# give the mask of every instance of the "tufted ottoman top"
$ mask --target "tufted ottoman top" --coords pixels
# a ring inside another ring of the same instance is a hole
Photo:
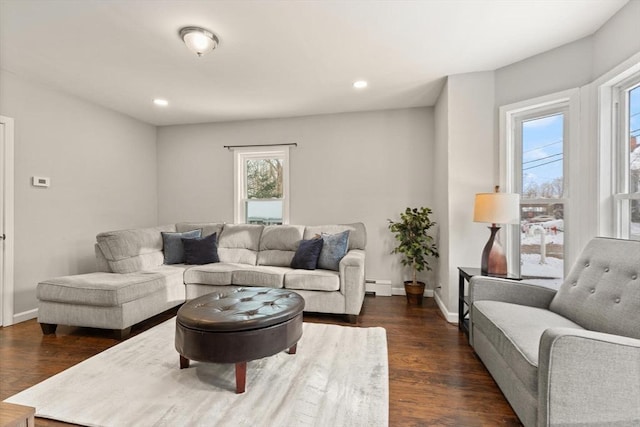
[[[282,289],[252,287],[242,288],[225,293],[212,293],[194,299],[184,304],[177,313],[177,322],[187,328],[205,331],[240,331],[263,328],[284,322],[300,314],[304,308],[304,299],[294,292]]]

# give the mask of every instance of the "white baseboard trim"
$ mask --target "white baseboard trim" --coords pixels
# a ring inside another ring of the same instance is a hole
[[[394,295],[399,295],[403,296],[407,294],[406,293],[403,286],[402,288],[399,287],[393,287],[391,290],[391,294]],[[425,289],[424,294],[425,297],[433,297],[434,295],[434,291],[430,289]]]
[[[458,313],[452,313],[447,310],[446,306],[439,296],[440,295],[436,293],[435,295],[435,299],[438,306],[441,312],[445,318],[449,323],[458,324]]]
[[[13,318],[13,322],[12,324],[20,323],[31,319],[37,318],[38,313],[38,309],[36,308],[31,310],[30,310],[15,314],[14,314]]]

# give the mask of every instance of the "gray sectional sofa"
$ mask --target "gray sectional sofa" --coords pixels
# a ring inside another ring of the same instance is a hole
[[[483,277],[473,277],[470,282],[470,343],[497,383],[523,424],[528,427],[539,426],[640,426],[640,241],[594,238],[585,248],[558,291],[521,282]]]
[[[311,226],[230,224],[218,223],[180,223],[159,227],[98,233],[95,248],[98,272],[50,279],[39,283],[37,289],[39,303],[38,319],[45,334],[54,333],[58,324],[119,330],[120,336],[126,336],[134,324],[204,294],[221,291],[227,292],[247,286],[257,286],[292,289],[305,299],[305,311],[349,315],[352,322],[356,321],[364,300],[366,231],[363,224]],[[164,264],[162,232],[183,232],[202,229],[202,237],[217,233],[217,247],[220,262],[202,265]],[[340,261],[337,271],[317,269],[313,270],[292,269],[290,265],[300,241],[310,239],[320,233],[333,234],[349,230],[348,251]]]

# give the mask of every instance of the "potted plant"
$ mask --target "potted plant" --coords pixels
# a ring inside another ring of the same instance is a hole
[[[426,270],[432,270],[429,264],[429,258],[437,258],[439,255],[434,238],[427,233],[437,223],[430,219],[431,209],[424,207],[418,208],[407,208],[400,216],[400,222],[395,222],[389,219],[388,229],[394,233],[397,245],[391,253],[403,255],[402,264],[411,267],[412,275],[412,280],[404,282],[404,285],[408,303],[422,305],[425,283],[417,280],[417,273]]]

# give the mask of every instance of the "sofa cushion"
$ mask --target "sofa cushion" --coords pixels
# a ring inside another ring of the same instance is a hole
[[[200,238],[202,230],[200,229],[179,233],[181,232],[161,232],[163,243],[164,264],[177,264],[184,263],[185,260],[184,247],[182,240],[183,238],[187,239]]]
[[[221,233],[218,239],[218,254],[221,262],[232,263],[238,263],[256,265],[261,236],[264,226],[251,224],[225,224]]]
[[[323,241],[320,237],[308,240],[302,240],[299,245],[291,262],[291,268],[297,269],[314,270],[317,268],[319,256],[323,247]]]
[[[167,225],[151,228],[147,228],[128,230],[123,230],[100,233],[96,236],[97,242],[112,271],[116,273],[130,273],[143,270],[148,270],[161,266],[164,261],[164,256],[162,250],[163,244],[161,232],[175,232],[175,225]]]
[[[107,273],[101,272],[60,277],[46,280],[39,283],[37,287],[37,298],[42,301],[47,301],[94,306],[118,306],[131,301],[137,300],[145,296],[165,289],[167,278],[177,275],[182,276],[184,268],[173,266],[162,266],[153,271],[130,273]]]
[[[289,266],[294,256],[298,244],[302,238],[304,230],[304,226],[286,225],[272,225],[265,226],[261,236],[257,264],[271,266]]]
[[[190,231],[198,229],[202,229],[202,237],[205,237],[215,233],[216,233],[219,237],[224,226],[224,222],[182,222],[175,225],[177,232],[181,232]]]
[[[219,259],[217,251],[217,236],[215,233],[202,238],[183,238],[182,242],[184,246],[185,264],[198,265],[213,263],[218,263]]]
[[[285,267],[259,266],[245,266],[232,272],[232,285],[268,287],[273,288],[283,288],[284,284],[284,277],[286,272],[290,271],[290,269]]]
[[[331,291],[338,291],[340,288],[340,280],[339,275],[337,272],[326,270],[293,270],[285,273],[284,284],[284,288],[295,290]]]
[[[537,393],[538,381],[538,354],[540,339],[545,330],[552,327],[566,327],[580,329],[584,329],[574,322],[546,309],[526,306],[497,301],[483,300],[474,302],[472,307],[473,313],[474,327],[480,329],[498,352],[512,369],[514,373],[526,386],[533,394]]]
[[[550,305],[551,310],[581,325],[585,329],[640,339],[640,241],[624,240],[604,238],[595,238],[589,242],[560,288]]]
[[[366,230],[363,223],[351,223],[353,224],[335,225],[329,225],[307,226],[304,232],[303,239],[307,240],[312,238],[316,235],[320,235],[323,233],[330,234],[334,234],[349,230],[349,243],[348,250],[357,249],[364,250],[366,245]]]
[[[348,249],[349,234],[350,230],[346,230],[336,234],[331,234],[322,233],[323,245],[319,257],[317,267],[323,269],[337,271],[339,270],[339,264],[341,259],[345,256]]]
[[[248,267],[244,264],[230,263],[216,263],[212,264],[208,264],[191,267],[186,270],[184,274],[184,284],[199,284],[224,286],[232,284],[232,277],[233,271]]]

